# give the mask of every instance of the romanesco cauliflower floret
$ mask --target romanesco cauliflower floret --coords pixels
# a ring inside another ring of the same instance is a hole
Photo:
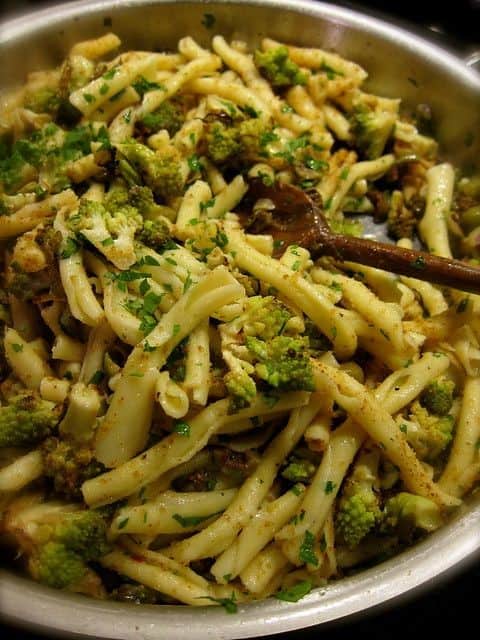
[[[177,149],[170,144],[160,150],[154,151],[148,147],[136,141],[129,141],[116,146],[123,162],[119,162],[119,169],[123,176],[131,186],[142,182],[151,188],[156,197],[167,199],[179,195],[183,192],[186,176],[182,168],[182,159]]]
[[[107,527],[106,520],[102,512],[94,510],[81,510],[67,517],[57,524],[54,534],[54,539],[62,544],[67,548],[77,553],[85,561],[95,560],[109,552],[110,546],[107,540]]]
[[[302,337],[296,338],[285,336],[277,336],[266,342],[254,337],[246,336],[246,345],[255,362],[255,373],[258,378],[275,388],[294,390],[302,390],[313,391],[315,387],[313,379],[313,374],[308,352],[308,338]]]
[[[161,253],[172,244],[172,240],[169,227],[165,221],[160,219],[156,220],[146,220],[137,235],[137,239],[145,245],[155,250],[156,252]]]
[[[143,116],[137,123],[137,126],[141,132],[147,135],[157,132],[163,129],[167,130],[170,136],[173,136],[181,127],[185,119],[183,111],[178,104],[170,100],[164,100],[156,110]]]
[[[232,409],[237,410],[249,406],[252,401],[255,397],[257,392],[255,383],[248,373],[244,369],[240,367],[234,371],[231,371],[226,374],[224,380],[227,390],[233,399],[232,404]]]
[[[287,465],[281,473],[282,477],[294,483],[307,481],[312,477],[316,470],[316,466],[308,459],[293,456],[289,461]]]
[[[248,118],[234,122],[230,117],[224,120],[216,119],[206,121],[205,134],[205,153],[215,164],[229,164],[237,166],[260,158],[260,141],[266,129],[264,121],[259,118]]]
[[[0,447],[18,447],[36,444],[49,435],[54,430],[60,419],[63,407],[42,399],[38,394],[32,391],[26,391],[11,398],[7,404],[0,407]]]
[[[290,58],[287,47],[280,46],[263,52],[259,50],[255,50],[255,63],[260,72],[267,78],[274,87],[283,88],[294,85],[302,85],[306,83],[306,76]]]
[[[422,393],[420,399],[421,405],[429,412],[438,416],[446,416],[450,411],[452,407],[455,388],[455,383],[447,378],[446,377],[442,377],[429,384]]]
[[[260,141],[262,136],[267,130],[265,121],[257,117],[252,117],[241,121],[238,126],[239,137],[242,145],[242,154],[245,161],[258,159],[260,152]]]
[[[79,582],[85,575],[87,568],[85,563],[79,555],[61,543],[55,542],[50,542],[40,548],[39,552],[32,557],[29,564],[30,571],[33,577],[41,583],[56,589],[63,589],[72,584]]]
[[[18,237],[14,246],[12,256],[12,260],[15,264],[15,268],[26,273],[37,273],[49,267],[52,271],[56,266],[56,260],[61,241],[61,236],[54,228],[49,220],[38,225],[33,229],[23,234]]]
[[[206,154],[215,164],[222,164],[239,156],[241,151],[241,143],[239,137],[238,130],[232,126],[227,126],[220,122],[216,122],[208,128],[206,134]]]
[[[56,492],[70,499],[77,499],[81,497],[81,486],[85,481],[98,475],[105,471],[105,467],[94,458],[93,451],[89,445],[82,445],[77,442],[70,442],[51,436],[43,442],[40,449],[43,458],[45,474],[52,482]]]
[[[128,195],[129,203],[136,208],[145,220],[156,220],[163,216],[169,218],[172,212],[166,205],[161,205],[155,202],[152,191],[149,187],[134,185],[128,191]]]
[[[220,331],[222,338],[222,352],[226,363],[230,370],[225,377],[226,386],[233,399],[232,407],[248,406],[257,393],[257,381],[275,389],[290,390],[313,390],[313,378],[308,349],[309,345],[308,338],[298,336],[304,329],[303,321],[299,317],[295,316],[282,304],[271,296],[253,296],[246,299],[244,312],[234,320],[221,326]]]
[[[288,323],[292,319],[292,315],[288,309],[272,296],[253,296],[247,299],[245,314],[242,319],[242,326],[245,336],[257,337],[262,340],[267,341],[283,333],[289,333],[289,328]]]
[[[79,236],[87,240],[112,263],[119,269],[129,269],[136,261],[134,245],[135,232],[141,228],[143,223],[142,217],[134,207],[127,205],[117,208],[109,208],[107,204],[82,198],[77,212],[70,215],[66,221],[69,228]]]
[[[387,229],[390,236],[395,239],[408,238],[412,238],[418,224],[418,218],[414,209],[406,206],[403,195],[400,191],[393,191],[390,200],[390,204],[387,217]]]
[[[367,159],[374,159],[381,156],[389,139],[392,135],[396,120],[396,114],[391,112],[369,108],[365,105],[357,105],[353,112],[351,119],[352,130],[355,137],[355,145],[364,155]]]
[[[338,537],[349,548],[355,548],[377,524],[381,518],[381,511],[377,492],[379,455],[378,451],[365,449],[360,455],[351,474],[344,483],[335,520],[335,525]]]
[[[427,498],[406,492],[400,492],[387,500],[384,507],[384,512],[381,527],[382,533],[390,533],[394,532],[398,534],[400,538],[409,538],[417,530],[421,530],[427,532],[432,532],[441,526],[443,522],[442,514],[438,505],[431,500]]]
[[[81,508],[78,504],[70,503],[44,501],[44,496],[37,494],[26,494],[20,496],[9,505],[2,521],[2,531],[15,541],[33,578],[54,588],[86,592],[95,597],[101,597],[103,593],[101,582],[87,563],[99,559],[110,551],[111,547],[107,540],[107,533],[109,524],[106,510],[98,511]]]
[[[454,418],[451,414],[440,416],[430,413],[426,408],[421,405],[419,401],[415,401],[410,408],[408,420],[401,422],[400,427],[404,433],[409,443],[414,449],[421,460],[432,462],[447,448],[453,437]]]

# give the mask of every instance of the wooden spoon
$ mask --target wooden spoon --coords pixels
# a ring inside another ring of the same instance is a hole
[[[313,259],[323,256],[330,256],[342,261],[350,261],[464,291],[480,294],[480,269],[458,260],[440,257],[421,251],[407,249],[391,244],[339,234],[331,231],[319,203],[311,196],[297,187],[287,184],[265,185],[261,179],[252,179],[249,184],[249,189],[242,203],[241,209],[238,213],[244,228],[250,233],[262,233],[271,234],[276,241],[274,255],[278,257],[287,245],[296,244],[309,250]],[[266,206],[253,209],[253,204],[264,198]]]

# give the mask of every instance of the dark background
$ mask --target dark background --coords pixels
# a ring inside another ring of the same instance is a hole
[[[425,638],[450,634],[478,632],[478,613],[480,605],[480,560],[473,565],[439,584],[418,595],[414,595],[400,605],[371,612],[365,617],[317,629],[302,630],[288,634],[288,640],[313,640],[321,635],[323,640],[349,640],[353,637],[357,640],[382,638],[392,640],[421,636]],[[364,0],[356,2],[337,2],[343,5],[369,12],[381,12],[387,20],[398,20],[424,30],[428,37],[444,40],[460,52],[476,49],[480,50],[480,0],[456,0],[452,2],[434,2],[403,0],[396,2],[387,2],[379,0]],[[52,3],[42,0],[0,0],[0,19],[18,12],[43,7]],[[0,623],[0,637],[7,639],[26,640],[45,640],[46,637],[9,627]],[[268,636],[272,640],[287,640],[287,635]],[[160,628],[158,637],[165,637]]]

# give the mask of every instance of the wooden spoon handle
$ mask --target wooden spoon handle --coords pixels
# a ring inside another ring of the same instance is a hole
[[[332,234],[323,234],[311,249],[312,257],[317,258],[323,255],[328,255],[343,261],[351,261],[410,277],[472,293],[480,293],[480,268],[476,268],[457,260],[440,257],[424,252],[407,249],[392,245],[362,238]]]

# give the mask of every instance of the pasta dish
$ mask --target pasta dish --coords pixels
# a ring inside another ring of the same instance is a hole
[[[410,249],[419,240],[434,255],[477,263],[480,222],[480,180],[463,174],[441,157],[428,105],[405,114],[399,100],[366,92],[366,70],[335,53],[263,39],[258,51],[215,34],[208,50],[187,35],[174,52],[120,51],[120,38],[113,33],[75,44],[59,68],[30,73],[23,86],[3,95],[0,117],[0,240],[2,245],[0,408],[0,536],[10,562],[47,586],[101,598],[149,604],[219,605],[235,613],[237,604],[272,597],[294,603],[316,588],[392,556],[444,525],[478,484],[480,465],[480,297],[425,281],[418,263],[418,279],[326,256],[315,258],[302,244],[283,241],[270,229],[282,226],[276,194],[285,184],[316,201],[334,232],[361,237],[366,217],[385,226],[393,242]]]

